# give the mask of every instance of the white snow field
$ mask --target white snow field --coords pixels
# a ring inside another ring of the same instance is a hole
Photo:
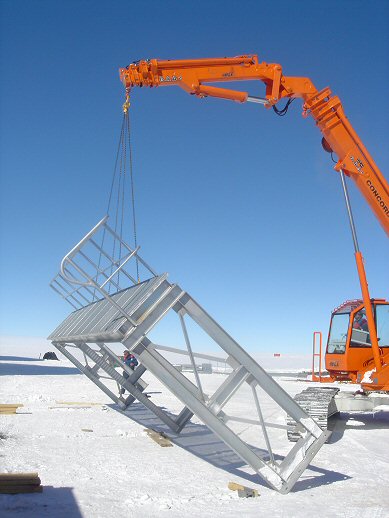
[[[195,417],[179,436],[169,433],[157,419],[139,403],[135,403],[124,413],[101,391],[66,360],[44,361],[9,356],[0,358],[0,403],[22,403],[18,415],[0,415],[0,472],[38,472],[44,487],[42,493],[0,495],[0,517],[102,518],[195,517],[303,517],[310,515],[317,517],[383,518],[389,516],[389,413],[387,407],[373,414],[342,414],[333,424],[334,430],[329,443],[324,445],[290,493],[282,495],[267,487],[258,476],[243,466],[239,458],[231,451]],[[177,413],[183,407],[153,376],[145,374],[153,401]],[[164,429],[171,438],[173,447],[161,447],[146,434],[145,428]],[[236,492],[228,489],[228,482],[235,482],[259,490],[259,498],[240,498]],[[283,424],[284,418],[272,401],[266,401],[263,408],[265,420]],[[281,386],[292,395],[306,387],[306,382],[284,378],[276,378]],[[223,374],[200,374],[204,390],[215,390]],[[241,435],[255,443],[257,427],[246,424],[241,426]],[[235,410],[244,409],[246,400],[244,391],[234,402]],[[272,438],[276,451],[277,441],[285,431],[278,429]],[[355,386],[344,385],[341,390],[355,390]]]

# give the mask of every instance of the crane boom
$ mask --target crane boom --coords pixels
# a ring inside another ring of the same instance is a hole
[[[284,76],[280,64],[259,63],[257,55],[243,55],[238,57],[182,60],[141,60],[120,69],[120,77],[128,93],[132,87],[179,86],[187,92],[200,98],[209,96],[242,102],[260,102],[268,109],[282,99],[302,98],[303,102],[303,116],[312,115],[324,138],[323,147],[328,151],[335,152],[339,160],[333,168],[337,171],[342,171],[353,180],[366,200],[385,231],[389,237],[389,185],[355,131],[344,113],[342,105],[338,97],[334,95],[328,87],[318,91],[309,78]],[[247,92],[211,86],[205,83],[257,80],[265,83],[266,93],[264,98],[250,96]]]

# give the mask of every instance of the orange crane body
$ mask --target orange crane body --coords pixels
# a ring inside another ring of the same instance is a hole
[[[312,380],[321,382],[348,381],[359,384],[368,372],[374,371],[375,362],[372,350],[369,329],[364,329],[357,324],[357,315],[365,312],[363,300],[359,299],[345,302],[332,312],[325,357],[325,364],[329,377],[323,375],[319,370],[319,376],[314,375],[314,367],[312,374]],[[385,365],[389,364],[389,302],[384,299],[371,299],[380,344],[379,351],[381,363]],[[374,372],[372,376],[375,381],[365,379],[363,385],[366,390],[378,390],[389,391],[389,384],[388,373],[384,367],[379,373]],[[314,357],[316,352],[314,342]]]
[[[236,101],[242,103],[248,101],[263,104],[266,108],[275,107],[276,103],[282,99],[302,98],[303,102],[303,117],[311,115],[323,135],[322,144],[325,151],[337,153],[338,161],[333,169],[352,178],[386,233],[389,237],[389,185],[348,120],[338,97],[333,95],[328,87],[319,92],[308,77],[283,76],[281,65],[258,62],[258,55],[243,55],[235,57],[181,60],[140,60],[118,71],[127,93],[126,104],[128,110],[130,89],[134,87],[178,86],[188,93],[201,98],[208,96]],[[366,370],[367,362],[370,367],[373,360],[374,378],[371,383],[364,383],[368,390],[389,390],[389,367],[377,336],[374,312],[365,273],[362,254],[356,247],[355,256],[369,332],[370,347],[366,349],[356,349],[341,356],[334,353],[326,356],[327,367],[330,367],[330,361],[337,362],[343,367],[337,372],[349,372],[353,380],[359,379]],[[258,80],[265,84],[265,97],[254,97],[245,92],[212,86],[208,83]],[[332,369],[332,374],[336,377],[337,369]],[[338,380],[345,374],[337,374]],[[340,356],[337,360],[333,356]]]

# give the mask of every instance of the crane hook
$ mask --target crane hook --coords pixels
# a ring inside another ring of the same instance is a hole
[[[122,107],[123,109],[123,113],[126,114],[127,114],[128,110],[130,106],[130,90],[128,87],[126,90],[126,94],[125,101]]]

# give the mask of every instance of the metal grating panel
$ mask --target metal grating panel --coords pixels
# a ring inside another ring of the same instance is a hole
[[[120,332],[121,327],[129,321],[108,299],[101,299],[73,312],[66,318],[47,339],[58,342],[73,341],[118,341],[124,334],[124,330]],[[119,305],[125,313],[136,321],[141,321],[147,314],[154,301],[162,296],[170,286],[165,280],[166,274],[146,280],[112,295],[111,296],[112,301]]]

